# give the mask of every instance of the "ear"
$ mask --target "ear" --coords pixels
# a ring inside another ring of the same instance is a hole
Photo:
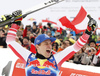
[[[39,45],[37,45],[35,46],[37,50],[39,49]]]

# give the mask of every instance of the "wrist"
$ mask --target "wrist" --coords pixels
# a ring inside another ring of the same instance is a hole
[[[86,29],[85,33],[89,35],[91,35],[92,32],[87,29]]]
[[[11,28],[13,28],[17,30],[21,27],[16,24],[14,22],[11,26]]]
[[[93,30],[92,29],[88,24],[87,29],[89,31]]]

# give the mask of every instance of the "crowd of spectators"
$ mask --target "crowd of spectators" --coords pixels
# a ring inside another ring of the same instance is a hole
[[[33,22],[33,24],[31,25],[26,25],[25,29],[23,24],[21,24],[20,28],[17,32],[16,41],[17,42],[25,48],[34,53],[34,51],[32,51],[33,49],[31,44],[34,44],[34,41],[37,36],[41,34],[46,34],[51,37],[56,37],[56,41],[52,43],[52,50],[56,51],[54,52],[59,52],[66,48],[66,47],[70,46],[75,43],[75,42],[83,33],[76,34],[75,31],[72,30],[68,28],[65,30],[63,30],[59,32],[58,29],[51,26],[52,25],[51,23],[47,23],[47,25],[42,25],[42,23],[41,21],[38,25],[37,22]],[[94,56],[100,48],[100,36],[98,35],[96,35],[96,30],[90,37],[87,43],[81,48],[79,52],[75,53],[67,62],[72,62],[78,64],[87,65],[96,66],[100,66],[100,57],[95,65],[94,63],[93,65],[93,58]],[[3,48],[10,48],[7,45],[5,40],[6,40],[7,33],[10,27],[11,26],[7,26],[5,27],[0,27],[0,47]],[[35,48],[34,49],[35,51]]]

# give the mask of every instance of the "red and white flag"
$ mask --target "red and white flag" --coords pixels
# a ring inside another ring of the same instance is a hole
[[[96,56],[100,56],[100,48],[96,54]]]
[[[57,32],[60,32],[61,35],[63,29],[61,27],[60,28],[56,22],[49,20],[47,18],[44,20],[43,18],[42,22],[46,22],[54,24],[54,28],[57,28]]]
[[[57,23],[49,20],[47,19],[44,20],[43,18],[42,22],[46,22],[51,23],[57,25]]]
[[[87,24],[89,20],[87,16],[87,13],[83,7],[81,5],[81,10],[80,8],[79,12],[72,22],[69,21],[66,17],[66,16],[63,17],[59,19],[59,20],[63,26],[68,27],[66,28],[70,28],[76,32],[76,34],[81,33],[79,32],[84,32],[86,30],[87,26]]]

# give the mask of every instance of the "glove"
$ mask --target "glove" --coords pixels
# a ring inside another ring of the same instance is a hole
[[[6,14],[1,16],[3,18],[0,18],[0,23],[5,22],[11,19],[12,17],[12,15],[10,14]],[[11,23],[8,23],[10,24],[7,24],[8,27]],[[6,26],[6,25],[5,24],[5,26]]]
[[[16,10],[18,11],[14,11],[12,14],[8,14],[2,15],[2,18],[0,19],[0,23],[5,22],[16,17],[16,18],[21,16],[22,16],[22,11],[20,10]],[[16,21],[10,22],[8,25],[7,23],[8,26],[13,23],[17,23],[15,24],[20,25],[23,18],[21,17],[21,18],[14,20]]]
[[[12,18],[12,15],[10,14],[6,14],[1,16],[3,21],[4,21],[8,20]]]
[[[92,19],[90,15],[87,15],[87,16],[89,19],[88,25],[86,30],[85,33],[89,35],[91,35],[94,30],[95,32],[95,30],[97,27],[97,23],[93,18]]]
[[[16,10],[18,11],[14,11],[12,14],[12,17],[17,17],[15,18],[22,16],[22,11],[20,10]],[[17,19],[12,23],[14,23],[20,26],[21,24],[21,22],[23,18],[22,17],[18,19]]]

